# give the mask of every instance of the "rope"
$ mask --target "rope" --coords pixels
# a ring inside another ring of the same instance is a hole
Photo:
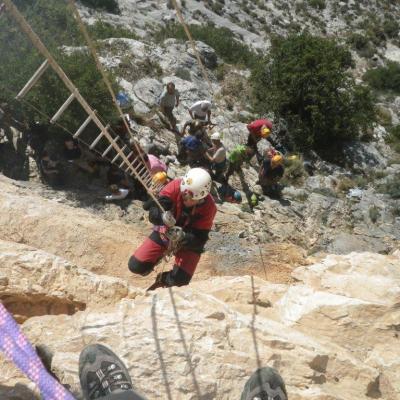
[[[123,161],[127,164],[128,168],[135,176],[143,186],[149,195],[161,210],[163,209],[157,198],[147,186],[147,185],[141,176],[131,164],[126,155],[121,150],[107,130],[102,127],[100,120],[72,82],[65,73],[48,50],[44,45],[23,16],[15,6],[11,0],[4,0],[7,10],[19,25],[21,30],[26,34],[31,42],[36,48],[48,61],[53,69],[68,89],[74,95],[88,115],[91,117],[98,127],[102,129],[103,135],[107,138],[114,149],[119,153]],[[143,166],[146,170],[147,166],[145,163]]]
[[[173,5],[175,9],[179,20],[184,29],[199,64],[204,78],[207,82],[210,88],[211,95],[214,96],[211,80],[210,81],[209,76],[205,67],[201,60],[200,54],[199,53],[196,47],[194,40],[186,23],[185,22],[179,7],[176,0],[172,0]]]
[[[25,99],[15,99],[23,105],[25,104],[26,106],[31,108],[46,119],[50,121],[51,117],[33,104]],[[106,156],[102,157],[102,152],[97,150],[96,148],[89,150],[104,159],[105,159],[111,163],[111,158]],[[70,130],[57,121],[54,124],[72,136],[74,134]],[[152,183],[152,190],[157,194],[162,188],[163,186]],[[0,82],[0,86],[3,90],[8,91],[13,96],[13,91]],[[79,137],[76,140],[81,143],[87,147],[91,146],[89,144]]]
[[[197,49],[195,42],[191,33],[186,23],[185,22],[181,11],[176,0],[172,0],[172,2],[179,20],[189,40],[191,46],[194,52],[201,71],[203,76],[207,83],[209,87],[212,98],[213,97],[217,110],[222,108],[217,105],[215,99],[215,95],[209,75],[201,59],[199,51]],[[231,128],[230,119],[228,119],[228,130],[231,134]]]
[[[86,41],[92,55],[95,61],[96,66],[101,75],[106,86],[112,98],[114,104],[117,109],[120,116],[123,122],[131,137],[135,137],[132,132],[130,126],[126,120],[123,112],[117,101],[114,91],[111,84],[101,63],[97,54],[94,43],[91,38],[84,24],[83,23],[75,3],[75,0],[68,0],[71,9],[76,19],[78,25]],[[134,145],[146,169],[150,172],[147,164],[144,159],[141,150],[134,141]]]
[[[6,309],[0,302],[0,349],[10,361],[12,361],[26,376],[37,385],[44,399],[45,400],[74,400],[75,398],[58,382],[48,373],[34,349],[13,318]]]

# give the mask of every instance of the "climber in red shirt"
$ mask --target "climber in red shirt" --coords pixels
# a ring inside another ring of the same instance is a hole
[[[258,119],[248,124],[247,127],[249,133],[248,137],[247,146],[254,149],[256,155],[258,160],[261,161],[263,157],[258,153],[257,144],[263,138],[267,139],[267,137],[270,142],[271,140],[269,137],[273,127],[273,125],[271,121],[267,119]]]
[[[175,256],[175,261],[173,269],[158,275],[153,289],[160,287],[181,286],[189,284],[194,273],[209,236],[217,209],[213,198],[210,194],[212,181],[208,172],[201,168],[193,168],[182,178],[175,179],[166,185],[159,194],[159,201],[165,211],[160,210],[156,203],[151,200],[144,205],[145,209],[149,211],[149,221],[155,225],[151,234],[134,253],[130,259],[128,265],[131,272],[144,276],[150,273],[158,262],[166,253],[171,243],[179,243]]]

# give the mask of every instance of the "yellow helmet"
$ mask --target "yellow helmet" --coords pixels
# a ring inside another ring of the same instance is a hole
[[[157,185],[158,184],[165,184],[167,180],[167,173],[162,171],[157,173],[152,177],[152,180],[153,184]]]
[[[283,162],[283,156],[280,154],[276,154],[276,155],[272,157],[271,162],[272,166],[278,166],[282,164]]]
[[[265,127],[261,129],[261,136],[262,138],[266,138],[270,135],[270,131],[271,132],[269,128]]]

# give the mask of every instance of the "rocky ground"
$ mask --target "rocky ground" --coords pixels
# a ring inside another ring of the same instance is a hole
[[[52,369],[79,399],[80,397],[77,373],[79,352],[88,343],[100,342],[113,348],[127,363],[136,388],[153,399],[173,398],[180,399],[234,399],[239,397],[247,377],[260,365],[270,365],[278,369],[285,379],[290,399],[366,399],[371,398],[398,399],[400,366],[397,355],[400,283],[398,252],[390,257],[369,253],[352,253],[346,256],[328,256],[319,263],[295,269],[292,273],[295,284],[276,284],[250,275],[233,277],[210,277],[205,280],[196,279],[189,287],[159,290],[150,294],[128,284],[126,280],[92,273],[50,253],[10,241],[0,241],[1,259],[0,282],[3,302],[22,320],[29,318],[21,327],[33,343],[46,346],[53,355]],[[2,399],[34,399],[33,388],[7,361],[0,363],[1,377],[0,393]]]
[[[155,273],[145,278],[132,277],[126,261],[151,228],[139,200],[128,199],[118,204],[105,203],[102,199],[106,192],[104,172],[91,180],[73,172],[67,186],[59,191],[41,183],[35,161],[27,153],[24,139],[17,130],[10,133],[8,141],[0,143],[0,168],[6,177],[0,174],[0,298],[21,324],[34,344],[47,345],[54,355],[52,368],[80,399],[77,374],[78,354],[85,344],[99,342],[109,345],[126,361],[137,389],[153,399],[237,399],[250,373],[260,364],[276,367],[286,380],[290,399],[398,399],[400,394],[398,348],[400,285],[400,202],[398,189],[400,182],[400,157],[384,142],[387,132],[383,125],[400,123],[400,98],[379,98],[379,107],[385,120],[365,134],[367,141],[348,144],[340,163],[332,164],[312,154],[313,173],[304,170],[302,155],[288,170],[281,199],[276,200],[263,196],[252,211],[247,204],[219,204],[217,218],[207,248],[190,287],[146,293],[144,289],[154,280]],[[137,35],[137,39],[111,38],[100,42],[101,62],[118,76],[119,82],[132,101],[137,120],[132,124],[145,149],[155,144],[167,154],[176,154],[176,139],[156,114],[157,99],[165,83],[173,79],[182,97],[176,113],[180,127],[188,117],[187,109],[196,99],[213,97],[215,107],[213,118],[228,150],[246,139],[245,123],[252,118],[246,91],[247,70],[225,65],[222,78],[217,70],[223,63],[214,50],[202,42],[195,42],[212,82],[208,88],[189,44],[172,38],[155,43],[151,33],[177,19],[170,2],[120,0],[121,15],[101,13],[79,6],[85,22],[92,23],[99,19],[129,28]],[[182,0],[183,14],[188,23],[211,22],[220,27],[229,27],[237,38],[261,51],[269,47],[270,34],[290,31],[298,24],[308,25],[314,33],[334,35],[344,40],[366,18],[386,12],[399,13],[398,3],[328,1],[321,11],[297,1],[206,1]],[[35,398],[35,388],[2,358],[0,364],[0,399],[27,400]],[[391,40],[369,59],[353,53],[357,66],[353,72],[359,78],[367,68],[389,60],[400,60],[399,41]],[[254,192],[260,194],[255,163],[244,168],[244,177]],[[177,163],[170,163],[170,176],[180,176],[185,170]],[[233,178],[234,187],[243,188],[238,177]],[[161,264],[158,271],[169,266]]]

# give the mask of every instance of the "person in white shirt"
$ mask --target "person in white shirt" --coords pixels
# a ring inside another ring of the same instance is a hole
[[[188,110],[190,115],[192,119],[196,119],[200,120],[209,124],[211,124],[211,111],[212,105],[210,101],[205,100],[201,100],[193,104]]]
[[[221,140],[221,134],[218,132],[214,132],[211,136],[212,147],[208,150],[205,156],[211,164],[212,174],[213,179],[219,181],[224,173],[226,165],[226,150]]]

